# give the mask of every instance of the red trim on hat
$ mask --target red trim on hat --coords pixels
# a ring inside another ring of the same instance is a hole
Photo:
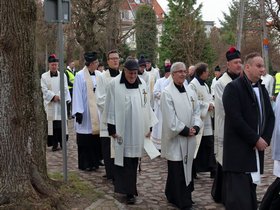
[[[230,53],[234,53],[236,51],[235,47],[231,47],[229,50]]]

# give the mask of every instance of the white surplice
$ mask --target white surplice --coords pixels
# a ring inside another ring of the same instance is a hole
[[[191,180],[192,172],[192,164],[194,156],[196,145],[196,140],[195,136],[187,137],[178,134],[183,130],[185,126],[189,128],[196,126],[202,127],[202,122],[200,116],[200,110],[198,101],[197,96],[194,91],[189,88],[185,85],[186,92],[180,93],[174,84],[174,82],[170,82],[170,83],[163,91],[161,97],[161,108],[163,120],[162,123],[162,141],[161,148],[162,156],[168,160],[173,161],[184,161],[184,171],[186,183],[186,186],[188,186]]]
[[[100,113],[100,119],[104,118],[103,117],[103,114],[105,103],[107,93],[108,85],[110,82],[114,77],[111,77],[110,72],[109,70],[105,70],[107,71],[103,71],[98,77],[97,82],[96,93],[95,91],[96,96],[98,109]],[[109,137],[108,131],[107,128],[107,124],[101,121],[100,124],[100,137]]]
[[[155,68],[151,67],[151,70],[146,72],[149,74],[149,84],[148,84],[150,92],[150,103],[152,108],[154,108],[155,104],[154,106],[154,94],[153,96],[154,87],[156,83],[157,80],[161,78],[160,77],[159,70]]]
[[[115,165],[123,166],[123,157],[140,157],[143,155],[144,147],[144,143],[145,135],[149,133],[150,129],[157,121],[157,120],[150,106],[150,103],[148,91],[146,84],[144,80],[140,78],[141,83],[138,88],[134,89],[127,89],[124,83],[120,83],[122,73],[116,77],[109,83],[108,87],[103,118],[105,123],[115,125],[116,129],[116,134],[120,136],[119,140],[115,139],[113,146],[115,154]]]
[[[264,84],[268,92],[270,97],[273,96],[274,79],[273,76],[269,75],[271,74],[267,74],[263,76],[261,76],[262,82],[262,84]]]
[[[205,82],[202,86],[199,82],[197,78],[193,78],[189,85],[189,87],[193,90],[194,90],[197,95],[200,106],[201,116],[201,118],[203,122],[203,128],[200,130],[199,135],[196,136],[197,143],[196,154],[197,154],[199,147],[201,142],[202,136],[209,136],[213,135],[213,128],[211,118],[214,114],[211,110],[211,112],[208,111],[210,104],[214,104],[214,102],[211,94],[210,93],[208,85]]]
[[[211,87],[211,94],[214,99],[215,93],[215,89],[214,88],[217,82],[218,81],[216,77],[214,77],[212,81],[211,85],[210,89]]]
[[[215,122],[214,138],[216,158],[218,162],[222,165],[223,153],[223,147],[224,131],[224,127],[225,113],[222,100],[223,93],[226,86],[226,85],[232,81],[231,77],[225,72],[219,79],[216,84],[214,88],[215,93],[215,97],[214,101],[215,105],[215,118],[214,116]]]
[[[74,116],[77,112],[83,114],[82,124],[78,124],[76,121],[75,123],[75,129],[77,133],[82,134],[91,134],[93,130],[92,127],[90,112],[88,97],[87,90],[87,86],[85,78],[85,71],[87,71],[87,67],[86,69],[84,68],[85,69],[79,71],[76,75],[75,77],[73,89],[72,108],[72,113]],[[93,83],[93,88],[96,88],[96,81],[97,77],[99,77],[101,73],[97,70],[96,70],[94,75],[90,75],[90,77]],[[96,108],[97,110],[97,106],[96,104]]]
[[[151,135],[151,138],[154,144],[157,149],[161,149],[161,145],[162,127],[162,115],[160,105],[160,100],[161,94],[163,90],[169,83],[164,82],[169,78],[161,77],[163,78],[158,79],[155,84],[153,93],[154,99],[154,112],[159,122],[153,127]]]
[[[61,97],[60,90],[60,73],[61,72],[57,71],[58,76],[52,77],[50,75],[50,71],[46,71],[48,72],[43,73],[41,77],[41,88],[43,95],[44,106],[47,117],[48,123],[48,135],[53,135],[53,129],[52,125],[54,120],[61,120],[61,105],[60,101],[56,102],[51,101],[55,95]],[[71,99],[68,87],[66,75],[64,73],[64,88],[65,106],[66,108],[66,103],[67,101],[71,102]],[[67,111],[65,108],[65,113],[67,113]],[[64,115],[67,116],[67,114]]]

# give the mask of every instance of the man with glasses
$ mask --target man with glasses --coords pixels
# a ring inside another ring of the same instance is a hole
[[[96,95],[98,108],[100,112],[101,117],[99,118],[102,119],[103,118],[103,114],[106,97],[106,92],[108,88],[108,86],[111,80],[116,77],[120,73],[119,68],[119,63],[120,59],[119,54],[117,50],[110,50],[107,55],[107,59],[108,69],[101,74],[97,81]],[[101,123],[100,127],[101,127],[100,133],[102,149],[102,153],[104,161],[106,173],[104,177],[108,179],[113,179],[113,168],[114,160],[111,156],[111,140],[109,134],[108,135],[107,124],[105,123]]]
[[[191,192],[193,191],[192,165],[196,146],[196,141],[195,137],[198,133],[202,124],[200,117],[200,109],[196,93],[185,85],[186,72],[187,73],[185,64],[181,62],[176,62],[171,67],[171,74],[173,79],[163,91],[161,95],[162,125],[162,146],[161,144],[162,157],[167,158],[168,170],[168,174],[166,183],[165,194],[169,202],[172,203],[181,209],[192,209],[193,200],[192,202]]]

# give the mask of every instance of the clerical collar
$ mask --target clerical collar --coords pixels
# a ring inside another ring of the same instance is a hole
[[[51,72],[50,70],[50,77],[57,77],[58,75],[57,71],[55,72]]]
[[[89,73],[91,76],[94,75],[95,75],[95,71],[91,72],[90,70]]]
[[[258,81],[254,83],[250,80],[249,79],[245,73],[243,74],[248,84],[251,85],[252,88],[258,87],[257,88],[261,85],[262,81],[260,78]]]
[[[259,86],[262,82],[262,80],[258,80],[258,81],[254,83],[252,82],[248,79],[250,81],[253,88],[255,87],[259,87]]]
[[[174,81],[175,88],[176,87],[180,93],[182,93],[186,92],[184,85],[181,86],[176,84],[175,83]]]
[[[122,72],[121,76],[120,83],[124,83],[127,89],[137,89],[140,83],[141,84],[142,84],[138,76],[137,77],[136,81],[132,84],[128,82],[126,78],[125,77],[124,72]]]
[[[228,69],[227,72],[227,73],[232,80],[234,80],[240,76],[240,74],[238,74],[230,73]]]
[[[109,68],[109,72],[111,77],[117,77],[115,76],[119,75],[119,71],[120,70],[116,69]]]
[[[253,87],[258,87],[258,82],[254,83],[251,83],[252,87],[255,88]]]
[[[200,78],[197,76],[194,77],[198,80],[198,81],[200,84],[201,85],[205,85],[205,81]]]

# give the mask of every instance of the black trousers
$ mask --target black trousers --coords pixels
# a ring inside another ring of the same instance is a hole
[[[102,154],[104,161],[105,168],[106,174],[107,179],[113,179],[113,172],[114,164],[114,160],[115,159],[111,158],[111,141],[110,137],[101,137],[101,138]]]
[[[280,208],[280,178],[277,177],[273,183],[269,186],[262,200],[261,204],[259,208],[259,210],[279,210]]]
[[[77,137],[78,155],[78,168],[82,170],[90,169],[95,168],[99,168],[100,152],[99,143],[100,145],[100,139],[99,135],[85,134],[81,134],[77,133]]]
[[[250,174],[246,173],[245,173],[224,172],[225,187],[226,193],[226,197],[225,202],[226,210],[257,210],[256,184],[252,183],[252,179]]]
[[[167,161],[168,167],[168,173],[165,190],[165,194],[169,202],[175,205],[180,209],[189,208],[192,206],[192,199],[191,192],[193,191],[194,187],[193,180],[187,187],[186,185],[184,172],[183,165],[183,161]]]
[[[211,192],[212,197],[215,202],[218,203],[226,203],[224,202],[226,198],[225,192],[223,175],[222,166],[221,167],[220,163],[217,163],[216,175],[215,176],[212,187]]]
[[[62,134],[61,125],[61,121],[55,120],[57,121],[53,121],[53,135],[48,135],[47,144],[48,148],[49,147],[53,146],[53,148],[57,148],[59,143],[61,148],[62,148]],[[66,135],[66,142],[68,139],[68,135]]]
[[[73,88],[69,89],[69,90],[71,98],[71,102],[67,103],[67,113],[68,117],[71,117],[72,109],[72,96]]]
[[[137,181],[137,170],[139,158],[132,158],[124,157],[124,165],[123,167],[115,165],[114,166],[114,182],[115,192],[119,193],[126,194],[138,195],[137,190],[137,185],[136,187]]]
[[[216,168],[216,161],[214,153],[214,136],[212,135],[210,136],[204,136],[202,137],[198,152],[195,161],[195,168],[196,172],[203,172],[214,171]]]

